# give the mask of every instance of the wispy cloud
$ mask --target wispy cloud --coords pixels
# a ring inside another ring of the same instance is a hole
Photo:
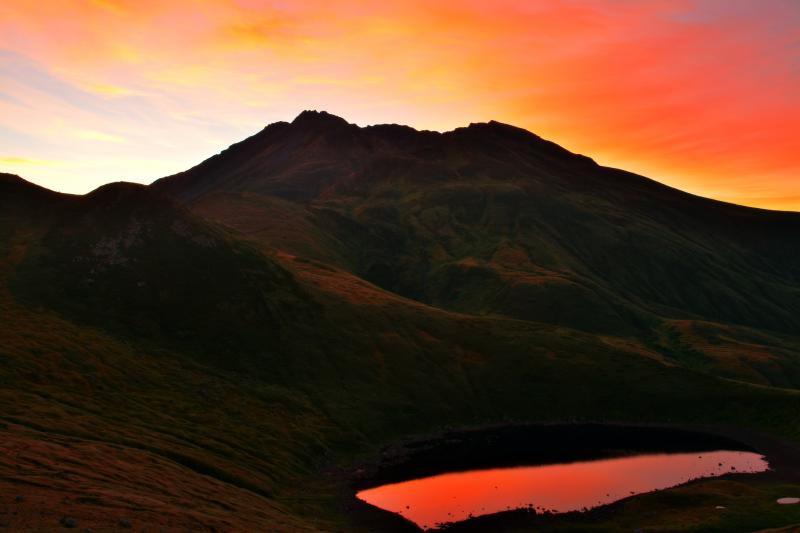
[[[101,83],[95,83],[88,86],[87,89],[92,92],[98,94],[116,97],[125,96],[129,96],[139,94],[138,91],[131,89],[114,85]]]
[[[30,158],[15,156],[0,156],[0,164],[3,165],[26,166],[52,166],[57,163],[54,161]]]
[[[76,130],[76,136],[81,139],[96,141],[116,143],[125,143],[126,139],[121,136],[104,132],[93,130]]]

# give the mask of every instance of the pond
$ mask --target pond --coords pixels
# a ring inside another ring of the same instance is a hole
[[[767,471],[769,466],[764,456],[739,444],[718,437],[682,431],[593,426],[553,426],[549,428],[520,428],[456,434],[437,440],[413,444],[394,455],[378,470],[369,486],[357,492],[356,497],[373,506],[400,515],[425,530],[471,518],[510,510],[523,509],[538,513],[559,513],[588,510],[634,495],[676,486],[694,479],[733,474],[745,474]],[[524,451],[527,443],[532,452],[526,459]],[[476,467],[468,468],[471,454]],[[437,456],[441,465],[436,470]]]
[[[402,515],[424,529],[432,528],[440,524],[513,509],[529,508],[539,512],[564,512],[584,510],[613,502],[632,495],[672,487],[694,479],[733,473],[755,473],[767,470],[768,465],[763,456],[753,452],[729,451],[721,450],[701,453],[652,454],[574,463],[476,470],[443,474],[364,490],[357,493],[358,498],[377,507]]]

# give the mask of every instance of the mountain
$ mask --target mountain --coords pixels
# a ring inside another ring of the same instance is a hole
[[[145,186],[115,182],[83,196],[56,194],[13,175],[0,176],[0,529],[49,532],[69,523],[94,530],[225,531],[409,531],[412,526],[358,506],[353,499],[353,477],[414,438],[449,435],[448,429],[573,420],[698,426],[736,436],[767,435],[793,454],[800,442],[800,337],[797,326],[800,255],[795,238],[800,215],[749,209],[695,197],[632,174],[604,167],[518,128],[493,122],[437,134],[394,125],[361,128],[326,113],[304,112],[291,123],[278,123],[185,172]],[[632,499],[598,514],[549,522],[553,530],[583,530],[588,520],[597,531],[631,530],[646,522],[657,530],[749,531],[799,522],[790,506],[775,510],[774,499],[796,491],[799,479],[782,471],[757,482],[712,480]],[[731,513],[707,513],[710,504],[727,506]]]
[[[800,240],[800,214],[752,209],[693,196],[630,173],[604,167],[517,127],[491,122],[439,133],[389,125],[360,128],[328,113],[307,111],[290,123],[277,123],[183,173],[156,181],[152,188],[178,200],[198,215],[238,231],[240,235],[263,246],[335,266],[393,293],[442,309],[481,316],[497,315],[579,329],[587,332],[637,338],[657,350],[700,367],[718,366],[720,355],[683,349],[698,328],[737,341],[722,343],[744,361],[717,370],[738,379],[752,373],[747,366],[770,366],[768,381],[782,385],[800,383],[795,342],[776,341],[791,347],[790,353],[767,358],[748,355],[748,344],[776,344],[765,337],[792,335],[800,330]]]

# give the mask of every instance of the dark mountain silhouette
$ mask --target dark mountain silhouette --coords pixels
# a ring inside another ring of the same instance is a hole
[[[141,530],[294,531],[406,531],[410,526],[356,505],[350,483],[379,457],[390,463],[398,457],[397,442],[415,435],[441,435],[448,428],[565,420],[717,426],[784,439],[790,451],[798,440],[797,412],[800,407],[800,214],[751,209],[700,198],[623,171],[605,168],[521,129],[491,121],[440,134],[391,124],[361,128],[325,112],[304,112],[291,123],[277,123],[193,168],[147,187],[115,182],[83,196],[57,194],[10,175],[0,175],[0,524],[18,530],[53,530],[66,523],[101,531],[129,524]],[[555,529],[580,530],[590,520],[601,531],[616,531],[645,522],[664,529],[702,524],[719,531],[784,526],[794,522],[772,503],[799,479],[782,471],[757,483],[700,482],[586,517],[547,518]],[[710,501],[735,509],[745,498],[751,503],[737,514],[706,513]]]
[[[711,320],[787,333],[800,331],[800,240],[800,214],[752,209],[693,196],[630,173],[600,166],[522,129],[494,122],[438,133],[391,125],[360,128],[326,113],[306,111],[291,123],[277,123],[188,171],[155,182],[153,188],[176,198],[198,214],[222,223],[270,247],[337,265],[383,288],[434,306],[474,314],[496,314],[569,326],[595,332],[636,334],[650,331],[659,319]]]

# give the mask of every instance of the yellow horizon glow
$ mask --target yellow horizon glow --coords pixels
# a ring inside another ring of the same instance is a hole
[[[774,209],[800,210],[800,93],[798,38],[800,10],[792,0],[749,2],[714,0],[572,0],[426,1],[214,0],[210,1],[98,0],[5,0],[0,7],[0,168],[55,190],[82,194],[106,182],[124,180],[146,183],[190,167],[274,121],[291,119],[304,109],[326,110],[357,124],[398,123],[440,131],[491,119],[523,127],[604,164],[630,170],[692,193],[741,204]],[[24,161],[50,161],[54,164],[31,164]]]

